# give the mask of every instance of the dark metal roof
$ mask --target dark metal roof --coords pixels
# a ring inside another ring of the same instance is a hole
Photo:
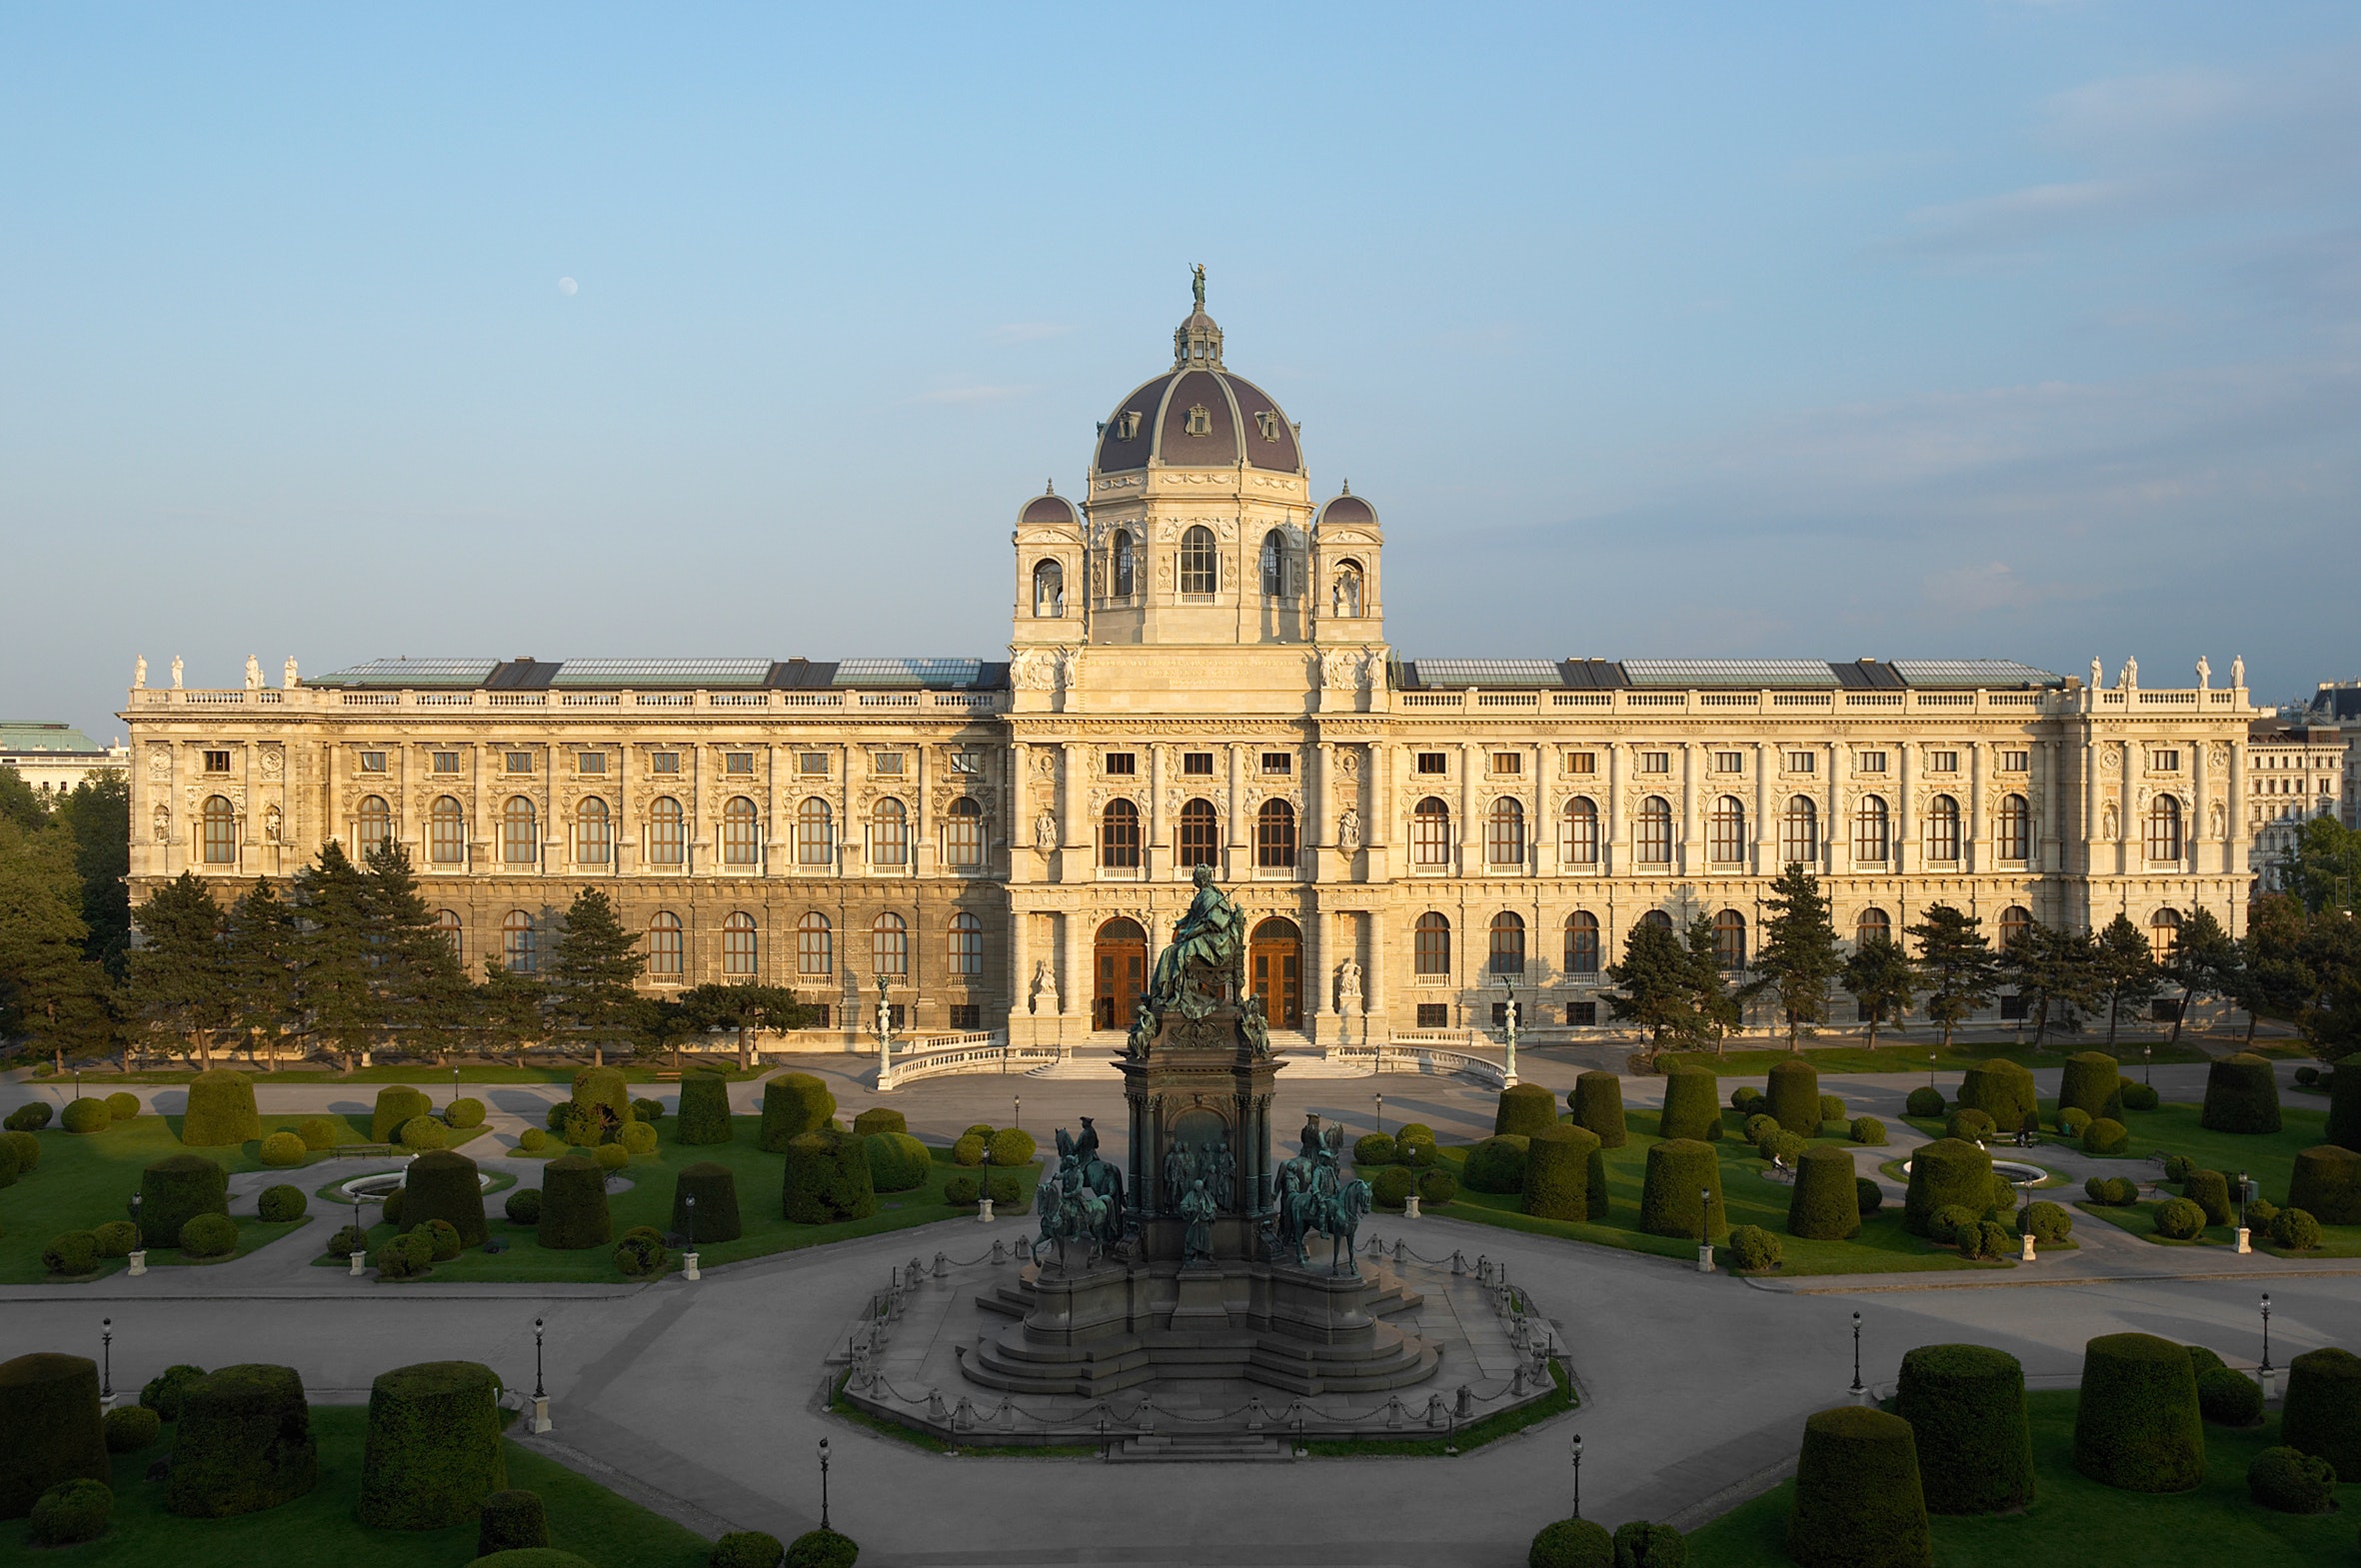
[[[1323,524],[1334,523],[1375,524],[1377,520],[1375,513],[1364,498],[1345,494],[1332,499],[1320,510],[1318,521]]]
[[[1075,506],[1065,498],[1052,494],[1046,494],[1031,501],[1022,511],[1020,521],[1029,524],[1054,524],[1075,522],[1077,516]]]
[[[1168,373],[1143,384],[1118,404],[1101,429],[1096,468],[1103,473],[1145,468],[1151,460],[1174,466],[1231,466],[1243,459],[1252,468],[1295,474],[1302,467],[1294,429],[1274,400],[1257,386],[1223,369],[1194,369]],[[1208,412],[1211,433],[1200,437],[1186,434],[1187,414],[1199,405]],[[1138,413],[1138,430],[1130,440],[1122,439],[1124,414]],[[1258,414],[1270,414],[1271,433],[1266,439]]]
[[[1597,690],[1628,689],[1657,690],[2021,690],[2063,687],[2063,677],[2012,661],[1855,661],[1842,664],[1799,660],[1571,660],[1559,662],[1524,660],[1413,659],[1397,663],[1397,687],[1406,690],[1458,690],[1469,688]]]
[[[785,661],[758,659],[592,660],[378,660],[305,682],[309,687],[408,690],[572,691],[591,690],[826,691],[845,688],[962,691],[998,691],[1008,686],[1008,663],[970,659],[875,659],[815,662],[799,658]]]

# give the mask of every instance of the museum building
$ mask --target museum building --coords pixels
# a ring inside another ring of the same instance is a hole
[[[1348,491],[1316,502],[1296,427],[1266,392],[1228,370],[1201,283],[1168,368],[1118,400],[1098,432],[1083,495],[1040,494],[1016,509],[1008,659],[399,659],[269,686],[252,658],[240,688],[149,687],[144,659],[130,697],[134,900],[186,869],[225,882],[292,875],[324,841],[404,844],[464,961],[536,968],[575,893],[599,884],[643,937],[650,987],[745,979],[788,985],[829,1010],[825,1036],[860,1045],[882,982],[903,1027],[923,1034],[1004,1030],[1018,1044],[1118,1039],[1198,864],[1209,864],[1249,918],[1248,972],[1277,1033],[1321,1045],[1493,1027],[1513,995],[1528,1033],[1577,1036],[1610,1023],[1600,989],[1633,921],[1709,919],[1725,966],[1744,970],[1773,876],[1796,861],[1820,875],[1842,937],[1900,936],[1935,901],[1971,910],[1996,939],[2028,919],[2096,926],[2125,911],[2163,949],[2200,906],[2239,932],[2250,878],[2250,702],[2237,664],[2227,687],[2142,688],[2136,664],[2080,679],[2004,661],[1402,659],[1385,641],[1384,527],[1372,502]]]

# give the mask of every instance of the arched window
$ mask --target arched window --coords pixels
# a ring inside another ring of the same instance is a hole
[[[534,926],[530,914],[520,909],[510,911],[502,921],[502,962],[508,970],[522,975],[536,972],[536,946]]]
[[[1712,922],[1715,958],[1718,967],[1730,971],[1743,970],[1746,964],[1746,929],[1744,917],[1737,910],[1725,908],[1714,915]]]
[[[1572,975],[1596,975],[1600,968],[1600,929],[1596,916],[1587,911],[1578,909],[1568,916],[1565,923],[1565,970]]]
[[[1670,806],[1663,797],[1650,795],[1643,800],[1638,811],[1635,826],[1635,859],[1642,864],[1669,864],[1671,860],[1672,838],[1672,822]]]
[[[1889,915],[1883,909],[1872,906],[1862,909],[1857,916],[1855,938],[1856,946],[1863,946],[1874,940],[1891,940],[1891,923]]]
[[[519,794],[510,798],[503,807],[500,825],[501,858],[504,863],[512,865],[533,864],[538,858],[537,812],[533,800]]]
[[[1889,858],[1889,814],[1886,802],[1878,795],[1864,795],[1856,808],[1853,858],[1858,862],[1883,863]]]
[[[1708,825],[1708,849],[1711,860],[1724,863],[1742,861],[1745,857],[1745,808],[1735,796],[1725,794],[1716,798],[1709,814]]]
[[[448,942],[453,958],[462,958],[463,922],[457,911],[448,908],[438,911],[436,919],[437,932]]]
[[[1808,866],[1817,861],[1819,851],[1816,805],[1809,796],[1797,795],[1788,799],[1781,818],[1780,849],[1781,865],[1802,864]]]
[[[1192,870],[1196,865],[1217,865],[1218,837],[1218,820],[1215,808],[1210,801],[1202,798],[1191,798],[1180,808],[1179,828],[1179,860],[1181,868]]]
[[[1488,960],[1490,972],[1497,974],[1520,974],[1524,972],[1525,925],[1520,916],[1512,911],[1501,911],[1493,916],[1489,928]]]
[[[612,819],[610,806],[602,796],[589,796],[579,803],[575,827],[575,859],[580,864],[606,864],[611,857]]]
[[[907,976],[909,969],[908,928],[901,915],[889,911],[878,915],[873,922],[873,968],[875,973],[888,976]]]
[[[1493,802],[1486,822],[1486,841],[1487,863],[1497,866],[1520,866],[1524,859],[1524,816],[1521,803],[1512,797],[1500,797]]]
[[[973,868],[984,864],[984,833],[981,805],[971,796],[961,796],[951,802],[946,816],[945,835],[946,860],[952,867]]]
[[[750,866],[760,864],[761,839],[757,807],[751,797],[737,796],[730,799],[725,806],[722,825],[723,860],[726,865]]]
[[[1128,531],[1118,529],[1113,538],[1112,550],[1113,564],[1113,598],[1130,599],[1135,593],[1137,567],[1133,537]]]
[[[723,972],[730,978],[751,978],[759,972],[759,954],[757,924],[753,915],[745,911],[735,911],[725,919],[723,929]]]
[[[1136,869],[1141,865],[1141,818],[1137,805],[1129,799],[1118,797],[1107,802],[1102,813],[1099,862],[1103,868]]]
[[[1928,803],[1925,833],[1925,840],[1928,859],[1935,862],[1953,862],[1960,858],[1960,815],[1957,800],[1949,794],[1936,794]]]
[[[832,865],[835,857],[832,808],[827,801],[818,797],[808,797],[798,806],[796,831],[798,859],[801,864],[823,866]]]
[[[378,848],[393,835],[392,816],[387,800],[381,795],[372,794],[361,798],[356,813],[355,853],[357,859]]]
[[[1033,574],[1034,614],[1037,618],[1054,619],[1064,617],[1063,569],[1057,561],[1046,559],[1038,563]]]
[[[466,860],[466,835],[464,811],[458,799],[448,794],[434,800],[429,813],[429,860],[437,864],[460,864]]]
[[[2175,953],[2180,937],[2182,918],[2176,908],[2164,907],[2157,910],[2150,916],[2148,932],[2150,948],[2156,962],[2160,964],[2169,962]]]
[[[1200,525],[1191,527],[1183,534],[1180,552],[1180,592],[1184,595],[1211,595],[1218,592],[1218,560],[1215,538],[1211,530]]]
[[[1997,854],[2002,861],[2025,861],[2029,856],[2030,816],[2028,801],[2023,794],[2011,793],[2001,799],[1996,819]]]
[[[646,938],[648,958],[647,971],[652,979],[680,979],[684,969],[684,950],[683,927],[679,916],[669,911],[659,911],[651,917]]]
[[[983,924],[975,914],[963,911],[955,914],[950,922],[948,951],[950,972],[954,975],[971,978],[981,976],[983,969]]]
[[[1266,533],[1262,540],[1260,553],[1261,593],[1266,598],[1279,598],[1285,596],[1286,564],[1285,542],[1282,533],[1274,529]]]
[[[206,864],[234,864],[237,858],[237,829],[235,809],[228,798],[218,794],[207,797],[200,810],[202,857]]]
[[[1599,822],[1597,805],[1587,797],[1578,796],[1567,803],[1564,814],[1561,849],[1563,861],[1568,864],[1593,865],[1598,862]]]
[[[648,828],[648,857],[650,864],[658,866],[681,866],[685,859],[685,816],[680,800],[664,795],[652,803]]]
[[[1450,926],[1447,918],[1439,912],[1427,911],[1417,918],[1414,928],[1413,957],[1415,974],[1425,976],[1447,975],[1450,971]]]
[[[808,911],[800,917],[797,928],[798,969],[800,973],[813,976],[830,976],[833,972],[833,932],[829,917],[818,911]]]
[[[2149,860],[2179,860],[2182,855],[2182,814],[2178,798],[2168,795],[2158,795],[2150,804],[2146,818],[2146,855]]]
[[[1999,944],[2002,951],[2006,951],[2028,937],[2033,921],[2029,911],[2021,905],[2010,905],[2003,910],[1998,921]]]
[[[1290,803],[1282,798],[1263,801],[1256,814],[1255,829],[1256,865],[1262,868],[1292,868],[1296,862],[1296,829],[1295,814]]]
[[[1412,823],[1412,859],[1415,864],[1423,866],[1446,866],[1450,859],[1450,826],[1448,805],[1439,797],[1428,796],[1420,799],[1414,809]]]
[[[1650,909],[1641,916],[1641,923],[1653,926],[1662,930],[1673,930],[1673,922],[1668,912],[1661,909]]]
[[[908,820],[906,807],[899,799],[887,797],[878,801],[873,814],[871,856],[872,864],[880,866],[900,866],[908,862]]]

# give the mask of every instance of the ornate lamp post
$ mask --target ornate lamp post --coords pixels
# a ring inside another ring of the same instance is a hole
[[[460,1095],[461,1081],[461,1069],[455,1065],[452,1070],[453,1084],[453,1103],[455,1104]]]
[[[2261,1294],[2260,1309],[2262,1324],[2262,1358],[2258,1369],[2260,1385],[2267,1400],[2270,1396],[2274,1373],[2269,1350],[2269,1325],[2271,1314],[2271,1304],[2269,1292]]]
[[[146,1273],[146,1243],[140,1217],[145,1194],[135,1190],[130,1201],[130,1213],[135,1229],[135,1246],[129,1260],[129,1273],[134,1276]]]
[[[889,997],[889,978],[882,970],[877,976],[878,999],[876,1016],[879,1056],[880,1088],[887,1087],[891,1081],[892,1018]]]
[[[533,1400],[531,1430],[538,1434],[551,1430],[544,1374],[544,1348],[545,1320],[538,1316],[534,1321],[536,1368],[536,1382]]]
[[[1928,1056],[1929,1070],[1928,1087],[1932,1090],[1935,1086],[1935,1079],[1937,1056],[1936,1052],[1930,1051]]]
[[[2237,1173],[2238,1191],[2238,1218],[2236,1242],[2238,1253],[2250,1253],[2251,1241],[2246,1215],[2248,1193],[2246,1172],[2242,1170]]]
[[[1709,1237],[1711,1188],[1700,1188],[1700,1213],[1698,1259],[1697,1265],[1699,1273],[1710,1273],[1712,1269],[1712,1250]]]
[[[1851,1315],[1853,1366],[1852,1382],[1848,1391],[1856,1402],[1862,1402],[1867,1391],[1861,1375],[1861,1345],[1862,1315],[1859,1310],[1854,1310]]]
[[[2143,1055],[2143,1083],[2152,1086],[2152,1043],[2144,1043],[2142,1047]]]
[[[1505,1053],[1504,1062],[1504,1077],[1506,1085],[1513,1086],[1518,1080],[1515,1061],[1519,1007],[1515,998],[1513,974],[1503,973],[1502,978],[1506,999],[1503,1012]]]
[[[822,1516],[820,1526],[823,1531],[831,1531],[829,1492],[830,1443],[825,1435],[818,1443],[821,1473],[822,1493]]]
[[[1376,1119],[1376,1131],[1382,1135],[1383,1129],[1383,1094],[1379,1092],[1374,1095]]]
[[[102,1408],[111,1409],[115,1398],[111,1383],[111,1317],[102,1317]]]
[[[1573,1502],[1571,1518],[1580,1518],[1580,1469],[1582,1454],[1582,1437],[1577,1433],[1571,1438],[1570,1449],[1573,1484]]]

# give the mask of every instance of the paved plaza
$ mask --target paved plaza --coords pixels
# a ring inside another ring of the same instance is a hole
[[[2096,1220],[2077,1225],[2081,1250],[2008,1271],[1736,1280],[1678,1262],[1443,1218],[1372,1215],[1363,1232],[1438,1257],[1456,1249],[1503,1263],[1569,1345],[1582,1408],[1458,1459],[1317,1460],[1224,1466],[1222,1508],[1206,1509],[1211,1469],[932,1454],[823,1414],[828,1357],[868,1298],[912,1254],[974,1256],[1032,1223],[956,1221],[777,1256],[650,1285],[382,1285],[311,1266],[322,1218],[235,1264],[0,1290],[10,1348],[96,1351],[99,1317],[114,1318],[114,1384],[133,1388],[167,1364],[267,1360],[295,1365],[317,1398],[360,1399],[377,1371],[417,1359],[477,1357],[528,1390],[534,1377],[532,1319],[546,1316],[552,1451],[611,1485],[702,1529],[757,1528],[790,1538],[818,1521],[816,1440],[834,1440],[833,1515],[876,1564],[1167,1562],[1291,1565],[1312,1555],[1364,1565],[1519,1562],[1531,1533],[1570,1502],[1569,1436],[1584,1435],[1583,1511],[1599,1521],[1701,1515],[1792,1459],[1804,1415],[1843,1398],[1852,1375],[1850,1313],[1863,1312],[1863,1372],[1882,1384],[1910,1346],[1965,1337],[2017,1354],[2036,1387],[2072,1382],[2089,1336],[2132,1329],[2208,1344],[2239,1366],[2260,1354],[2257,1292],[2271,1291],[2273,1360],[2347,1337],[2361,1305],[2361,1261],[2295,1261],[2148,1245]],[[846,1115],[889,1102],[931,1139],[1016,1113],[1040,1136],[1089,1112],[1120,1136],[1120,1087],[1105,1080],[982,1076],[942,1079],[878,1097],[870,1063],[848,1055],[794,1061],[830,1077]],[[1447,1141],[1489,1133],[1494,1094],[1468,1081],[1415,1076],[1284,1081],[1274,1125],[1294,1126],[1307,1110],[1367,1130],[1382,1092],[1386,1124],[1423,1119]],[[1898,1123],[1902,1097],[1924,1074],[1824,1077],[1823,1088],[1895,1126],[1891,1157],[1918,1139]],[[265,1113],[365,1107],[377,1084],[260,1087]],[[498,1141],[539,1120],[558,1086],[468,1086],[492,1105]],[[1524,1052],[1520,1071],[1562,1093],[1599,1052]],[[2167,1099],[2198,1098],[2203,1067],[2155,1068]],[[1629,1103],[1652,1105],[1661,1079],[1626,1079]],[[0,1111],[50,1089],[0,1083]],[[151,1108],[177,1111],[181,1089],[145,1087]],[[491,1163],[532,1178],[535,1162]],[[760,1085],[735,1088],[750,1109]]]

